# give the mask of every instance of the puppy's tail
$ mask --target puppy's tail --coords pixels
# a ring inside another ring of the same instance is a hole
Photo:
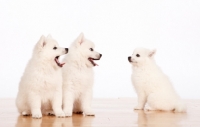
[[[184,103],[181,101],[180,101],[176,104],[174,112],[178,112],[181,113],[186,112],[187,109],[185,103]]]

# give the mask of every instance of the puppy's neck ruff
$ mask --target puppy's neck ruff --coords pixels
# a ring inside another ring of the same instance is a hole
[[[54,71],[57,71],[59,69],[60,71],[60,68],[56,63],[54,60],[55,59],[42,58],[38,58],[39,57],[35,56],[31,59],[30,58],[29,64],[32,64],[29,66],[33,66],[31,67],[36,69],[35,71],[39,70],[44,72],[45,73],[50,73]],[[37,57],[37,58],[38,59],[34,58]]]
[[[136,63],[134,64],[133,62],[133,69],[135,70],[140,69],[144,70],[148,69],[157,68],[157,66],[154,60],[148,60],[142,63]]]
[[[63,67],[71,68],[69,67],[82,68],[89,68],[86,64],[84,59],[82,58],[77,54],[69,54],[71,53],[67,54],[67,55],[64,60],[67,65]]]

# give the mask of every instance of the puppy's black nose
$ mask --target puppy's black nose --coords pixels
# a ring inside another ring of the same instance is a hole
[[[102,56],[102,54],[100,54],[100,59]]]
[[[68,48],[65,48],[66,53],[68,53]]]
[[[133,62],[131,60],[131,56],[129,56],[128,59],[129,62]]]

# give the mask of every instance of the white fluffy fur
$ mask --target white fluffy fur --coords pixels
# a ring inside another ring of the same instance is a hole
[[[172,85],[172,84],[169,79],[161,70],[156,64],[153,57],[154,57],[156,51],[154,50],[150,50],[143,48],[138,48],[134,50],[133,55],[129,58],[129,62],[133,65],[132,67],[133,71],[132,76],[132,82],[138,96],[138,104],[135,108],[136,110],[143,109],[146,103],[150,106],[146,109],[149,110],[163,110],[168,111],[173,110],[176,112],[184,112],[186,111],[186,107],[185,105],[177,94]]]
[[[94,78],[93,69],[94,65],[87,59],[89,58],[100,59],[101,56],[102,55],[95,51],[90,51],[95,47],[94,43],[84,38],[84,35],[81,33],[77,39],[72,43],[69,49],[69,53],[65,57],[64,61],[66,64],[63,69],[63,112],[64,110],[66,116],[72,116],[72,112],[77,113],[83,113],[86,115],[94,115],[94,113],[91,108],[91,104],[93,91],[93,82]]]
[[[49,35],[48,37],[41,36],[40,40],[38,42],[35,46],[32,57],[29,61],[27,65],[24,73],[20,81],[18,94],[16,100],[16,105],[20,114],[24,115],[28,115],[32,114],[33,119],[34,118],[41,118],[43,113],[44,114],[50,112],[55,114],[58,117],[64,117],[65,115],[62,109],[62,72],[60,67],[56,64],[55,59],[56,56],[59,56],[67,53],[67,49],[59,47],[57,42]],[[57,46],[57,49],[52,49]]]

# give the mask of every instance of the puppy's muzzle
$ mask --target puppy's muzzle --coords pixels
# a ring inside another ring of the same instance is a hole
[[[102,56],[102,54],[99,54],[99,58],[95,59],[93,57],[93,60],[100,60],[100,59]]]

